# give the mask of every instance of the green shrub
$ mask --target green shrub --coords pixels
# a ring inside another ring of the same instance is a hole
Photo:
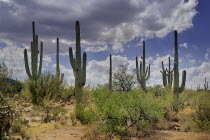
[[[29,80],[25,83],[29,85],[27,86],[31,94],[32,102],[34,104],[41,105],[43,103],[43,99],[44,99],[48,100],[55,99],[60,95],[64,88],[64,86],[63,82],[60,77],[54,76],[49,73],[51,72],[49,72],[41,75],[39,79],[37,81],[31,80]]]
[[[110,93],[109,91],[104,88],[98,88],[93,91],[94,101],[96,108],[97,117],[101,123],[102,129],[102,131],[106,133],[110,133],[120,135],[127,135],[130,128],[137,130],[136,131],[144,130],[142,129],[146,128],[146,127],[155,125],[159,120],[159,119],[163,118],[164,113],[163,108],[163,103],[160,99],[155,97],[153,93],[145,93],[140,90],[135,90],[128,92],[114,92]]]

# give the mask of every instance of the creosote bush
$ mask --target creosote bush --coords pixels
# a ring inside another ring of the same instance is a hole
[[[93,91],[94,102],[96,107],[97,117],[97,118],[101,125],[101,131],[106,133],[110,133],[120,135],[128,135],[130,130],[131,131],[135,130],[137,132],[141,130],[144,130],[145,128],[153,126],[164,116],[163,103],[160,99],[156,98],[153,94],[148,92],[147,94],[146,94],[140,90],[135,90],[128,92],[114,92],[110,93],[109,90],[107,90],[103,88],[98,88]]]
[[[30,80],[26,81],[26,88],[28,88],[29,93],[30,91],[32,103],[35,104],[39,105],[43,103],[43,100],[47,100],[56,99],[60,96],[62,91],[63,91],[65,86],[63,82],[60,77],[52,75],[51,75],[49,71],[48,73],[43,73],[45,74],[40,75],[40,77],[37,81],[33,80]]]

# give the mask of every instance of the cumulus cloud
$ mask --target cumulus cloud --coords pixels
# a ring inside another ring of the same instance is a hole
[[[188,44],[186,43],[182,43],[184,44],[180,44],[180,48],[181,47],[187,48],[188,46]]]
[[[112,50],[116,53],[123,52],[124,51],[123,46],[123,44],[119,42],[115,43],[112,47]]]
[[[44,41],[46,53],[54,53],[52,50],[52,40],[56,38],[57,36],[63,39],[63,46],[61,49],[61,53],[66,51],[67,47],[73,42],[75,41],[75,33],[74,24],[75,20],[80,20],[81,26],[81,39],[86,42],[90,42],[93,45],[99,44],[103,48],[104,43],[115,44],[119,42],[124,43],[133,39],[138,36],[145,37],[163,37],[173,30],[175,29],[181,32],[191,27],[192,27],[192,20],[196,13],[197,0],[157,0],[108,0],[104,1],[92,0],[83,0],[79,1],[67,0],[61,0],[58,4],[56,0],[47,1],[39,0],[32,0],[28,1],[22,0],[5,0],[0,2],[0,18],[1,16],[0,28],[1,32],[0,37],[2,41],[7,40],[24,44],[30,44],[31,36],[31,26],[30,22],[36,20],[37,32],[40,36],[40,39]],[[86,48],[91,46],[84,43],[82,46]],[[118,53],[123,51],[122,47],[118,49]]]

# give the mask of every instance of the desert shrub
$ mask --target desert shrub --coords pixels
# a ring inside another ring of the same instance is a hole
[[[5,63],[1,63],[3,64],[0,64],[0,91],[2,95],[2,96],[7,97],[11,96],[10,95],[9,93],[11,93],[10,81],[9,81],[13,73],[13,70],[8,67]]]
[[[12,118],[14,118],[14,114],[15,112],[13,110],[11,103],[8,101],[9,99],[4,98],[1,94],[0,92],[0,134],[2,134],[7,133],[5,134],[9,134],[9,131],[12,125],[14,119]],[[0,139],[1,139],[1,135],[0,135]]]
[[[14,80],[14,85],[11,86],[11,92],[15,94],[16,93],[20,93],[24,86],[24,83],[18,80]]]
[[[39,79],[37,81],[33,80],[29,80],[25,83],[29,85],[27,87],[31,94],[32,102],[34,104],[40,105],[42,104],[44,99],[45,99],[49,100],[54,99],[59,95],[60,95],[64,88],[64,86],[63,82],[60,77],[51,75],[50,72],[49,72],[41,75]]]
[[[195,120],[195,121],[198,125],[201,130],[206,130],[210,129],[210,91],[203,91],[199,92],[196,96],[196,97],[198,101],[196,107],[196,113],[197,115],[194,120]]]
[[[92,108],[88,108],[90,109],[82,110],[77,109],[79,110],[75,110],[75,114],[77,114],[77,119],[79,119],[82,124],[90,124],[94,122],[96,118],[96,114],[94,110]],[[73,124],[74,122],[73,118],[74,120],[73,116],[74,117],[73,115],[71,116],[72,122]]]
[[[12,132],[15,133],[23,133],[21,132],[23,129],[23,127],[27,127],[28,129],[29,125],[29,121],[25,119],[20,118],[16,120],[15,120],[12,127]]]
[[[68,100],[69,99],[73,96],[74,96],[74,87],[72,86],[69,87],[63,90],[58,98],[59,98],[64,101]]]
[[[148,127],[154,125],[162,118],[164,114],[162,101],[154,96],[153,93],[145,93],[140,90],[135,90],[128,92],[114,92],[110,93],[109,91],[104,88],[98,88],[93,91],[94,101],[96,107],[97,117],[101,124],[101,128],[102,132],[115,134],[120,135],[127,135],[130,128],[131,129],[135,129],[135,131],[138,131],[143,130]]]
[[[152,93],[156,96],[165,96],[166,93],[167,95],[167,92],[165,88],[163,86],[159,85],[155,85],[152,87],[148,87],[147,90],[148,92]]]

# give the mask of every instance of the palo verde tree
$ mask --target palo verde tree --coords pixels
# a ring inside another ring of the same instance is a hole
[[[87,55],[85,51],[83,54],[83,59],[82,61],[81,54],[80,37],[80,28],[79,21],[76,21],[75,29],[76,31],[76,58],[73,57],[73,51],[71,47],[69,47],[69,53],[70,63],[72,67],[75,79],[75,87],[76,105],[76,109],[82,110],[82,89],[85,84],[86,80],[86,67]]]

